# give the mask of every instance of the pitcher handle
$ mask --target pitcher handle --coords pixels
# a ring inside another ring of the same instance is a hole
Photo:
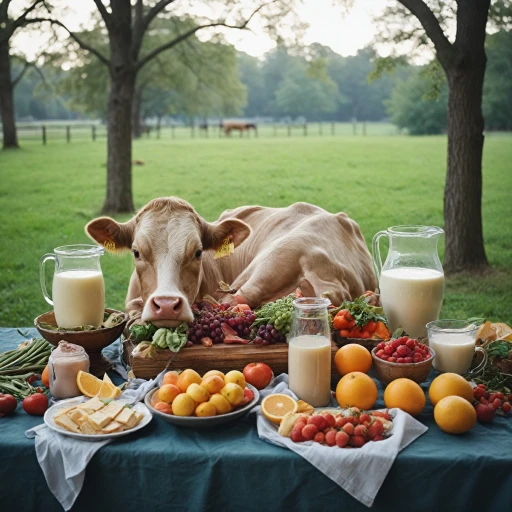
[[[467,377],[472,377],[476,376],[480,373],[482,372],[488,361],[488,355],[486,350],[481,347],[476,347],[474,352],[481,352],[483,355],[482,361],[480,363],[476,368],[472,369],[464,375],[465,379]]]
[[[57,260],[56,255],[51,253],[43,256],[40,260],[40,284],[44,299],[51,305],[53,306],[53,301],[50,297],[47,291],[46,285],[45,272],[45,264],[47,260],[53,259],[56,264]]]
[[[373,237],[372,246],[372,255],[373,263],[377,279],[377,282],[379,282],[382,269],[382,263],[380,251],[380,247],[379,243],[382,236],[388,236],[388,231],[380,231]]]

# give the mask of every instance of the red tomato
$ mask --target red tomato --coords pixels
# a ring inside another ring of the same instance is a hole
[[[247,364],[243,370],[243,374],[247,382],[255,387],[259,390],[267,387],[272,379],[273,373],[271,369],[267,364],[259,362],[260,363],[251,363]]]
[[[12,414],[16,410],[17,406],[17,401],[15,397],[9,394],[0,394],[0,417],[8,416]]]
[[[343,337],[349,337],[349,330],[347,329],[343,329],[339,331],[340,336]]]
[[[336,316],[333,321],[333,325],[335,329],[339,330],[343,329],[347,329],[349,324],[348,320],[343,316]]]
[[[38,416],[42,416],[48,408],[48,399],[44,394],[40,393],[36,393],[26,397],[23,401],[22,404],[23,409],[29,414]]]
[[[369,321],[365,326],[365,328],[369,333],[373,333],[376,329],[377,327],[377,323],[373,321]]]
[[[349,309],[342,309],[335,315],[335,319],[337,317],[346,317],[347,314],[350,314],[348,310]]]

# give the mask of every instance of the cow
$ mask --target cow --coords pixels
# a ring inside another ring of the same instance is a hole
[[[367,290],[375,290],[376,284],[371,258],[358,225],[344,213],[332,214],[317,206],[301,202],[282,208],[255,206],[242,206],[225,212],[213,223],[205,221],[187,201],[176,197],[165,197],[152,200],[127,222],[119,223],[108,217],[97,218],[86,225],[86,233],[99,244],[116,251],[132,251],[136,268],[131,277],[126,300],[126,309],[142,311],[142,320],[160,327],[171,327],[193,320],[192,304],[208,293],[221,302],[246,303],[253,308],[295,292],[298,287],[304,296],[325,296],[335,305],[361,295]],[[229,256],[214,258],[219,247],[227,248],[231,242],[234,250]],[[220,283],[228,283],[231,289],[227,290]]]

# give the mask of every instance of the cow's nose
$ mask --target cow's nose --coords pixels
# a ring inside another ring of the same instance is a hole
[[[177,319],[182,312],[183,308],[183,300],[178,297],[166,297],[162,296],[160,297],[156,296],[151,299],[151,308],[154,320],[165,319]]]

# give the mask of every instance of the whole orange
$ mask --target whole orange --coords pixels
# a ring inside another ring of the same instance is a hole
[[[428,391],[430,400],[433,406],[436,406],[440,400],[448,396],[458,396],[464,398],[472,404],[474,399],[473,391],[470,383],[460,375],[453,373],[443,373],[433,380]]]
[[[375,383],[367,374],[360,372],[351,372],[341,378],[336,387],[336,399],[341,407],[357,407],[361,409],[368,410],[372,408],[376,401],[378,396],[378,391]]]
[[[438,402],[434,409],[434,418],[439,428],[445,432],[452,434],[461,434],[466,432],[471,429],[475,425],[477,418],[476,411],[472,404],[462,397],[456,396],[447,396]]]
[[[425,394],[421,387],[415,382],[410,379],[404,378],[400,378],[394,380],[388,384],[384,392],[384,403],[387,408],[398,408],[408,413],[413,416],[420,414],[424,408],[426,403],[426,399]]]
[[[367,349],[360,345],[354,343],[348,344],[339,348],[335,355],[334,362],[337,372],[342,376],[352,372],[360,372],[367,373],[370,369],[372,365],[372,357],[370,353]]]
[[[47,388],[51,387],[50,386],[49,377],[49,367],[47,364],[43,371],[41,377],[42,384]]]

